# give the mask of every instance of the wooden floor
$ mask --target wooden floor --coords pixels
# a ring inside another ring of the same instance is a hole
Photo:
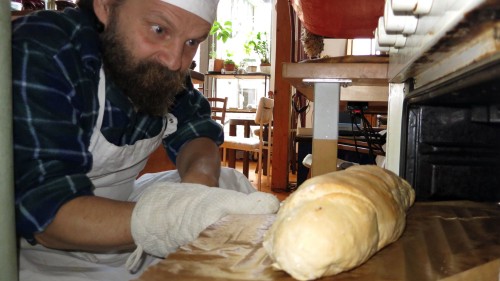
[[[271,190],[270,186],[270,182],[268,182],[268,177],[263,175],[262,178],[262,186],[261,191],[271,193],[277,196],[280,201],[281,201],[287,198],[290,193],[291,192],[279,191],[279,192]],[[258,174],[254,172],[256,169],[257,162],[253,161],[250,161],[249,174],[249,180],[251,181],[255,188],[257,188],[258,176]],[[241,160],[237,160],[236,163],[235,169],[241,172],[243,171],[243,164]],[[296,174],[289,173],[289,181],[292,182],[296,182]]]

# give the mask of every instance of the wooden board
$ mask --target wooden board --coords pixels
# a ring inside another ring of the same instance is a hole
[[[500,210],[495,203],[479,203],[467,201],[451,201],[449,202],[417,202],[408,212],[406,228],[400,239],[381,250],[363,264],[353,270],[320,279],[335,281],[385,281],[389,280],[408,281],[428,281],[441,280],[452,281],[473,280],[496,281],[499,273],[498,261],[500,257]],[[147,270],[138,280],[145,281],[175,280],[179,281],[252,280],[294,281],[286,272],[273,270],[271,260],[262,246],[263,235],[274,222],[274,215],[232,215],[222,219],[202,232],[195,241],[183,247]]]
[[[348,79],[352,80],[352,84],[348,87],[343,89],[345,97],[341,96],[341,100],[370,101],[387,101],[388,93],[388,58],[383,56],[345,56],[341,57],[335,57],[303,61],[299,63],[284,63],[282,75],[293,86],[306,96],[309,100],[314,101],[314,84],[302,81],[305,79]]]

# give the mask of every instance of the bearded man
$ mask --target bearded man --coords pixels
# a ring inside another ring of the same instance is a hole
[[[14,140],[16,212],[16,227],[20,240],[20,280],[130,280],[144,269],[137,264],[148,264],[167,255],[178,247],[193,240],[207,226],[227,214],[275,213],[280,203],[274,196],[255,191],[250,183],[232,169],[221,169],[218,146],[223,142],[223,129],[210,118],[210,108],[206,99],[193,87],[189,75],[189,67],[201,42],[206,39],[215,17],[218,0],[81,0],[76,9],[68,8],[63,11],[41,11],[16,19],[12,25]],[[146,175],[136,180],[151,153],[162,143],[178,170]],[[129,258],[128,270],[124,265]]]

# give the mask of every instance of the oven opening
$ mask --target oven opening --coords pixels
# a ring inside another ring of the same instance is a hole
[[[500,202],[500,62],[497,61],[479,69],[465,71],[455,77],[437,85],[426,87],[410,93],[405,100],[403,118],[403,123],[401,174],[415,188],[417,200],[466,200]]]

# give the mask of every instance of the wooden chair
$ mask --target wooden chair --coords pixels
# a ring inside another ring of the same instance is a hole
[[[227,103],[228,97],[222,98],[210,97],[212,98],[207,98],[211,105],[212,119],[217,121],[221,123],[222,126],[226,125],[225,124],[225,118],[227,106]]]
[[[258,124],[260,129],[258,138],[249,138],[234,136],[225,136],[225,140],[221,147],[223,150],[223,163],[226,164],[226,159],[227,149],[241,150],[258,153],[258,163],[257,167],[258,173],[258,190],[261,190],[262,166],[262,158],[264,149],[267,149],[267,164],[266,171],[268,182],[269,183],[270,174],[269,170],[270,166],[272,143],[272,135],[270,131],[271,126],[267,126],[268,130],[268,139],[266,143],[264,140],[264,127],[272,122],[273,115],[274,101],[273,99],[262,97],[259,102],[255,117],[255,123]]]

